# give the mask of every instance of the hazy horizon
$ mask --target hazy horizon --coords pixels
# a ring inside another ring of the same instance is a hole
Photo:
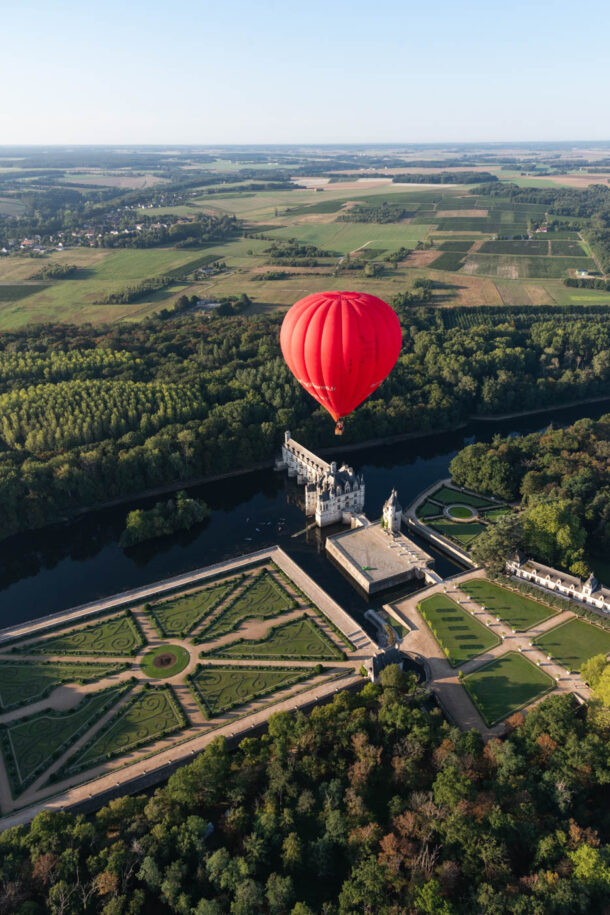
[[[565,2],[533,5],[522,0],[501,9],[477,0],[461,6],[443,0],[432,8],[390,0],[371,9],[363,0],[330,5],[314,0],[305,8],[293,2],[253,5],[237,0],[221,5],[187,0],[177,11],[156,0],[126,4],[111,0],[100,10],[69,0],[56,7],[33,0],[3,10],[3,53],[0,70],[6,90],[0,112],[0,143],[14,145],[315,145],[606,142],[607,126],[599,102],[609,87],[600,63],[605,59],[608,9],[597,0],[584,0],[576,19],[586,25],[586,42],[575,27],[573,6]]]

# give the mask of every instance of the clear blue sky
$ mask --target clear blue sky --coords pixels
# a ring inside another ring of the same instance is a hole
[[[605,0],[526,2],[413,0],[324,0],[179,0],[56,0],[0,0],[1,62],[0,143],[167,143],[418,142],[610,139],[608,42],[610,6]]]

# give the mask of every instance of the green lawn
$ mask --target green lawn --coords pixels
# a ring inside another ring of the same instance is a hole
[[[468,660],[496,646],[502,640],[496,634],[458,605],[455,601],[443,594],[435,594],[419,602],[418,608],[444,652],[451,666],[456,667]]]
[[[610,632],[581,619],[576,618],[568,621],[543,634],[533,643],[540,649],[568,670],[578,671],[584,662],[595,655],[610,652]]]
[[[68,749],[73,742],[85,733],[110,708],[117,703],[131,686],[131,684],[122,684],[85,696],[72,711],[43,711],[10,724],[0,732],[0,740],[13,795],[15,796],[42,774],[55,759]]]
[[[423,520],[433,517],[437,517],[442,515],[443,508],[427,499],[417,510],[417,517]]]
[[[448,513],[452,518],[461,519],[468,519],[473,518],[476,514],[476,510],[472,508],[462,505],[454,505],[448,508]]]
[[[142,690],[135,695],[134,699],[114,716],[109,726],[96,736],[77,754],[62,767],[58,777],[66,778],[84,770],[90,769],[181,729],[186,726],[186,718],[170,686],[161,686]]]
[[[114,664],[44,661],[36,662],[15,659],[0,662],[0,707],[4,711],[42,699],[48,695],[54,688],[63,683],[83,683],[102,679],[127,668],[127,664]]]
[[[482,513],[483,517],[488,520],[495,521],[504,516],[511,513],[512,509],[508,507],[500,507],[487,510],[483,510]]]
[[[254,577],[251,583],[235,598],[226,605],[220,612],[197,636],[196,641],[200,642],[209,640],[225,634],[237,628],[247,619],[265,619],[296,609],[297,603],[272,574],[265,569]]]
[[[258,640],[249,640],[243,639],[210,652],[210,656],[249,659],[299,660],[340,660],[345,657],[344,652],[336,646],[311,618],[305,617],[271,629],[265,638]]]
[[[429,525],[443,535],[455,541],[465,548],[485,529],[485,525],[477,521],[469,522],[459,522],[442,518],[428,523]]]
[[[516,711],[523,708],[555,687],[555,680],[518,652],[509,651],[464,677],[463,683],[472,699],[488,726],[492,726]]]
[[[200,665],[196,671],[188,680],[203,710],[211,717],[219,715],[253,700],[285,688],[314,675],[313,668],[286,668],[272,667],[260,668],[254,667],[208,666]]]
[[[524,631],[555,615],[557,611],[543,603],[484,579],[472,579],[459,584],[460,589],[466,594],[472,596],[474,600],[512,628],[518,631]]]
[[[495,504],[490,500],[483,497],[463,492],[449,487],[444,486],[432,493],[431,498],[444,505],[455,504],[460,504],[476,508],[490,507]]]
[[[79,629],[67,630],[51,638],[21,645],[19,651],[27,653],[118,656],[135,654],[146,642],[130,612],[126,612],[83,627]]]
[[[158,646],[142,657],[141,668],[146,676],[158,679],[172,677],[184,670],[190,661],[189,651],[180,646],[168,644]]]
[[[167,637],[178,636],[183,637],[193,630],[204,617],[215,609],[221,602],[240,582],[242,578],[232,578],[218,583],[209,587],[176,597],[151,606],[150,612],[163,635]]]

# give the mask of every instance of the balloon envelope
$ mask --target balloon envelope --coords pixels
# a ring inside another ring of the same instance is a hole
[[[336,420],[347,415],[368,397],[382,383],[393,367],[400,352],[402,337],[399,321],[393,309],[382,300],[372,295],[356,292],[324,292],[310,295],[295,303],[286,314],[281,329],[280,342],[285,361],[299,382]]]

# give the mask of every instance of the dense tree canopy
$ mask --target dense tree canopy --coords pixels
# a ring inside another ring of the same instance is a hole
[[[476,443],[463,449],[452,461],[450,467],[455,483],[505,499],[522,501],[524,510],[517,525],[508,522],[484,537],[474,548],[482,560],[497,546],[500,558],[519,545],[543,562],[569,569],[575,574],[586,578],[590,557],[603,554],[610,548],[610,415],[606,415],[598,422],[584,419],[565,429],[552,429],[522,437],[497,438],[490,444]]]
[[[460,732],[395,688],[369,685],[360,694],[338,693],[331,704],[316,708],[309,717],[284,713],[271,717],[268,736],[244,740],[233,755],[219,738],[151,797],[118,798],[90,819],[59,813],[43,813],[28,827],[11,828],[0,836],[0,908],[5,911],[116,915],[155,912],[201,915],[276,913],[340,915],[472,915],[475,911],[491,915],[571,915],[604,911],[610,900],[607,716],[594,705],[586,715],[576,715],[569,695],[549,698],[526,717],[516,714],[512,736],[484,744],[478,732]]]
[[[189,314],[172,317],[166,315],[135,325],[34,327],[0,335],[0,537],[43,524],[74,510],[165,484],[238,469],[273,457],[286,427],[311,448],[332,444],[332,423],[294,380],[281,357],[278,341],[281,316],[216,316],[207,321]],[[393,301],[403,325],[403,350],[396,367],[381,388],[346,423],[345,441],[358,441],[404,432],[447,429],[476,413],[493,414],[610,393],[610,329],[604,318],[593,314],[554,322],[534,311],[525,321],[446,328],[437,311],[412,306],[430,290],[420,288]],[[519,494],[513,464],[492,452],[484,466],[493,479],[482,486],[504,497]],[[217,310],[238,313],[248,301],[243,296]]]

